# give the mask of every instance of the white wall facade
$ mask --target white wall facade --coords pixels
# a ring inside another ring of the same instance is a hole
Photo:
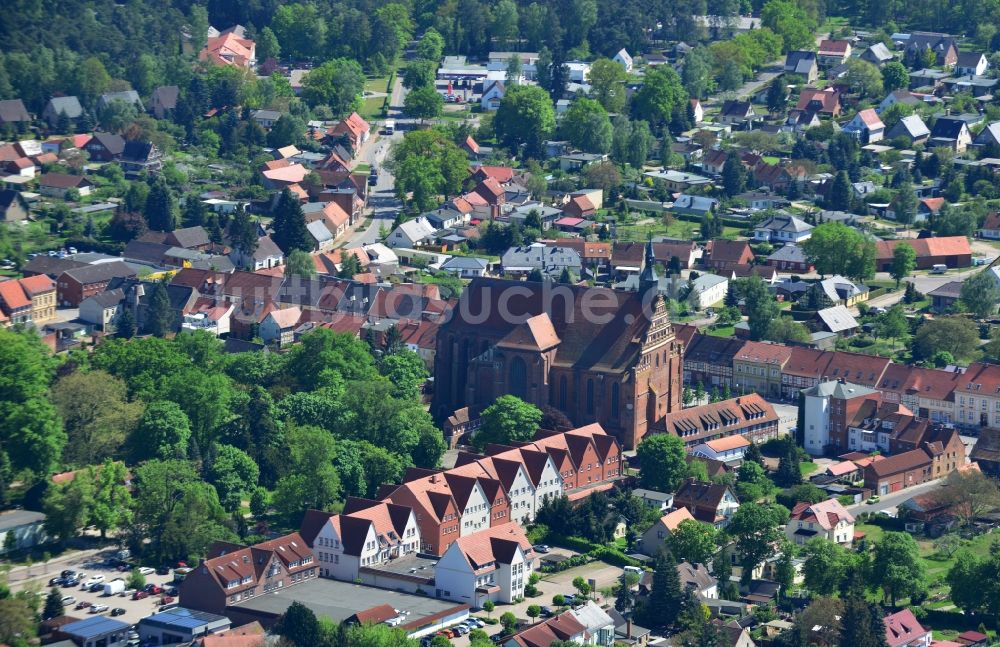
[[[491,506],[481,485],[477,480],[464,509],[461,514],[460,538],[490,527]]]
[[[829,443],[830,402],[828,397],[805,395],[804,412],[804,448],[811,455],[818,456],[823,455],[824,449]]]

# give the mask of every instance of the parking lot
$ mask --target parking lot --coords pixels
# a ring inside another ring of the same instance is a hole
[[[109,608],[99,614],[110,617],[112,609],[119,608],[124,609],[125,613],[115,618],[130,624],[135,624],[141,619],[157,612],[162,603],[163,594],[151,595],[145,599],[133,600],[131,595],[124,597],[120,594],[105,597],[103,590],[91,592],[83,589],[82,584],[95,576],[104,576],[104,583],[108,583],[120,577],[127,582],[130,572],[121,572],[108,561],[113,555],[114,551],[110,550],[99,554],[90,560],[71,568],[79,574],[84,574],[77,585],[72,587],[56,586],[63,596],[72,596],[76,601],[64,604],[66,615],[81,618],[92,617],[88,608],[77,609],[78,604],[82,602],[94,605],[104,605]],[[154,584],[163,588],[173,585],[174,574],[161,575],[153,573],[145,576],[146,584]],[[42,582],[42,595],[46,595],[51,588],[48,578]],[[50,578],[60,577],[60,572],[52,571]]]

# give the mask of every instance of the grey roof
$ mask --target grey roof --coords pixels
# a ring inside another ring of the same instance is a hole
[[[564,268],[579,269],[582,265],[579,253],[571,248],[559,247],[548,247],[540,242],[527,246],[510,248],[502,256],[501,263],[505,270],[538,269],[545,273],[560,272]]]
[[[20,510],[13,510],[0,513],[0,532],[4,532],[18,527],[44,521],[47,516],[40,512],[25,510]]]
[[[106,148],[112,155],[119,155],[124,151],[125,145],[125,140],[117,134],[102,132],[94,132],[92,139]]]
[[[809,51],[790,51],[787,55],[784,70],[796,74],[808,74],[813,67],[817,65],[817,60],[815,52]]]
[[[206,245],[210,243],[207,231],[201,226],[195,226],[186,228],[176,229],[171,232],[181,247],[194,247],[202,245]]]
[[[857,328],[859,324],[844,305],[839,305],[817,311],[816,315],[831,332],[840,332]]]
[[[47,108],[51,108],[51,112],[56,115],[64,113],[71,119],[75,119],[81,116],[83,109],[76,96],[67,96],[65,97],[52,97],[49,101]]]
[[[221,626],[230,626],[230,621],[227,617],[207,612],[180,607],[176,607],[167,611],[161,612],[142,619],[139,624],[152,626],[165,629],[180,628],[194,632],[199,632],[206,629],[211,630]]]
[[[984,56],[984,54],[980,52],[959,52],[958,55],[956,65],[960,67],[976,67]]]
[[[941,117],[937,119],[931,132],[932,138],[944,138],[950,140],[957,140],[966,124],[964,120],[948,117]]]
[[[693,291],[701,293],[710,288],[728,281],[727,278],[714,274],[709,274],[701,274],[695,279],[691,283]]]
[[[826,381],[804,390],[803,393],[808,396],[831,397],[839,399],[847,399],[876,393],[875,389],[849,382],[830,381]]]
[[[683,194],[674,201],[672,209],[677,210],[681,210],[703,212],[703,213],[711,211],[718,203],[716,199],[705,196],[700,196]]]
[[[975,140],[976,144],[996,143],[1000,143],[1000,121],[987,125],[980,133]]]
[[[770,261],[776,261],[800,263],[806,263],[808,260],[802,248],[793,244],[787,244],[773,252],[766,259]]]
[[[307,224],[306,227],[310,234],[319,244],[333,239],[333,235],[326,226],[322,220],[316,220]]]
[[[484,270],[488,267],[488,263],[487,259],[475,257],[455,256],[451,256],[442,264],[441,269],[465,269]]]
[[[61,632],[85,639],[86,640],[98,637],[115,632],[128,630],[129,624],[109,617],[101,616],[97,616],[64,625],[60,629]]]
[[[934,296],[952,298],[960,298],[962,283],[961,281],[952,281],[942,285],[931,291],[927,292],[927,296]]]
[[[871,57],[878,61],[886,61],[891,60],[893,56],[884,43],[879,42],[870,46],[866,51],[869,52]]]
[[[141,100],[138,94],[134,89],[125,91],[106,93],[100,96],[98,102],[98,106],[105,107],[115,101],[121,101],[132,105],[136,105],[141,111],[143,107]]]
[[[52,276],[57,276],[68,270],[84,267],[88,264],[80,260],[65,258],[52,257],[45,255],[41,255],[31,259],[21,268],[24,273],[45,274]]]
[[[283,252],[269,236],[265,236],[258,239],[258,245],[253,255],[255,260],[262,260],[271,257],[276,256],[280,257],[283,256]]]
[[[118,277],[131,277],[136,275],[137,272],[121,261],[106,263],[100,263],[74,269],[67,270],[62,274],[72,278],[82,284],[94,283]]]
[[[98,293],[84,300],[90,301],[98,305],[103,308],[110,308],[116,306],[121,303],[124,298],[124,291],[120,288],[117,288]]]
[[[757,226],[756,229],[767,229],[771,231],[784,231],[798,233],[803,233],[812,230],[813,226],[794,216],[790,215],[778,215],[770,218]]]
[[[254,110],[251,114],[252,118],[256,119],[275,120],[279,119],[283,113],[273,110],[260,109]]]
[[[418,217],[402,223],[397,227],[397,231],[400,231],[408,237],[411,241],[418,242],[430,237],[434,235],[436,231],[432,225],[423,217]]]
[[[694,587],[696,591],[702,591],[718,584],[716,578],[712,577],[707,568],[701,564],[693,564],[687,561],[683,561],[676,565],[682,586]]]
[[[153,100],[158,99],[161,106],[165,109],[174,109],[176,106],[179,93],[179,88],[175,85],[170,85],[166,86],[160,86],[153,91]]]
[[[919,115],[914,114],[902,118],[888,131],[887,136],[890,139],[900,136],[908,136],[914,139],[929,136],[931,132]]]
[[[20,99],[12,99],[8,100],[0,100],[0,123],[9,123],[31,121],[30,115],[27,111],[23,103]]]

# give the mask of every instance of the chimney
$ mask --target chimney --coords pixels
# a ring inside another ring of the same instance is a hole
[[[431,483],[437,483],[437,473],[435,473],[431,475],[430,480]]]
[[[632,623],[631,618],[627,618],[626,621],[626,638],[631,640],[632,636]]]

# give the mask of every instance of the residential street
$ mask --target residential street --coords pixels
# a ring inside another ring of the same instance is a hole
[[[853,513],[858,513],[863,512],[874,513],[893,510],[901,503],[914,496],[929,492],[941,486],[943,482],[942,478],[907,488],[898,492],[882,496],[879,502],[875,504],[862,503],[849,506],[846,508]]]
[[[366,217],[370,219],[366,228],[361,232],[356,231],[348,238],[341,243],[340,247],[353,247],[378,242],[380,227],[390,228],[397,214],[402,207],[402,203],[393,195],[394,179],[389,171],[382,166],[388,154],[392,143],[402,139],[403,135],[398,119],[402,114],[402,104],[406,94],[398,74],[393,88],[388,117],[396,120],[399,126],[392,136],[384,137],[378,134],[384,126],[384,120],[371,124],[374,131],[371,139],[363,151],[362,160],[372,168],[377,169],[379,173],[377,184],[370,191]]]

